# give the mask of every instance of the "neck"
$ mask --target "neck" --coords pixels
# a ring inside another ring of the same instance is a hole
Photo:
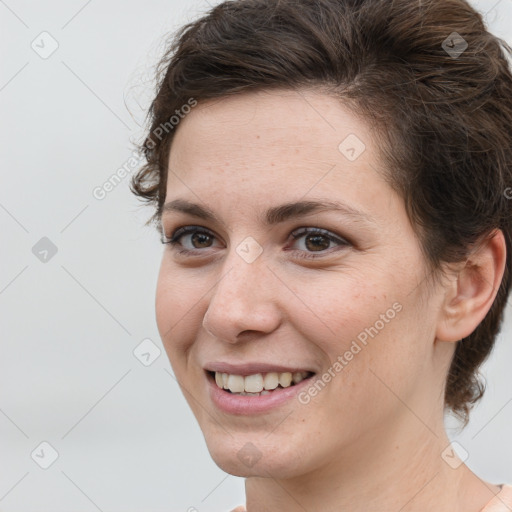
[[[454,470],[455,461],[461,462],[455,453],[448,453],[445,457],[451,465],[440,455],[450,443],[445,431],[442,415],[432,427],[428,420],[424,423],[406,409],[400,422],[380,431],[378,437],[362,436],[334,456],[330,455],[330,461],[294,478],[281,479],[269,469],[266,477],[250,477],[245,480],[247,512],[288,512],[319,510],[326,512],[381,512],[385,510],[408,512],[423,510],[435,510],[439,512],[479,512],[500,488],[481,481],[463,464]]]

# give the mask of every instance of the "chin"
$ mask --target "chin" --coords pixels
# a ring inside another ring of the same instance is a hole
[[[205,436],[208,449],[213,460],[220,469],[234,476],[245,477],[257,476],[259,477],[290,478],[302,472],[297,462],[302,462],[297,452],[292,445],[276,435],[272,440],[267,432],[260,435],[249,433],[241,435],[233,434],[232,436],[224,432],[221,436]]]

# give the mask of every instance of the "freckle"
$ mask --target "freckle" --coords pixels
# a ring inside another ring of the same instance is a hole
[[[260,139],[260,136],[258,135],[255,137],[258,139]]]

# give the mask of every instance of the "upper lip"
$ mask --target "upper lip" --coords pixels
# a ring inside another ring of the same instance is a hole
[[[208,371],[224,373],[235,375],[246,376],[261,373],[266,373],[275,372],[280,373],[289,372],[291,373],[303,371],[314,373],[313,371],[304,366],[288,366],[276,364],[272,364],[261,362],[233,363],[223,362],[211,362],[204,365],[204,369]]]

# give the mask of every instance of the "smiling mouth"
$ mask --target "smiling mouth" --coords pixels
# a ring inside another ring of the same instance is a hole
[[[308,371],[292,372],[275,372],[261,373],[245,376],[236,375],[206,370],[208,378],[216,383],[217,387],[228,393],[244,396],[261,396],[273,393],[276,390],[288,388],[313,377],[315,373]]]

